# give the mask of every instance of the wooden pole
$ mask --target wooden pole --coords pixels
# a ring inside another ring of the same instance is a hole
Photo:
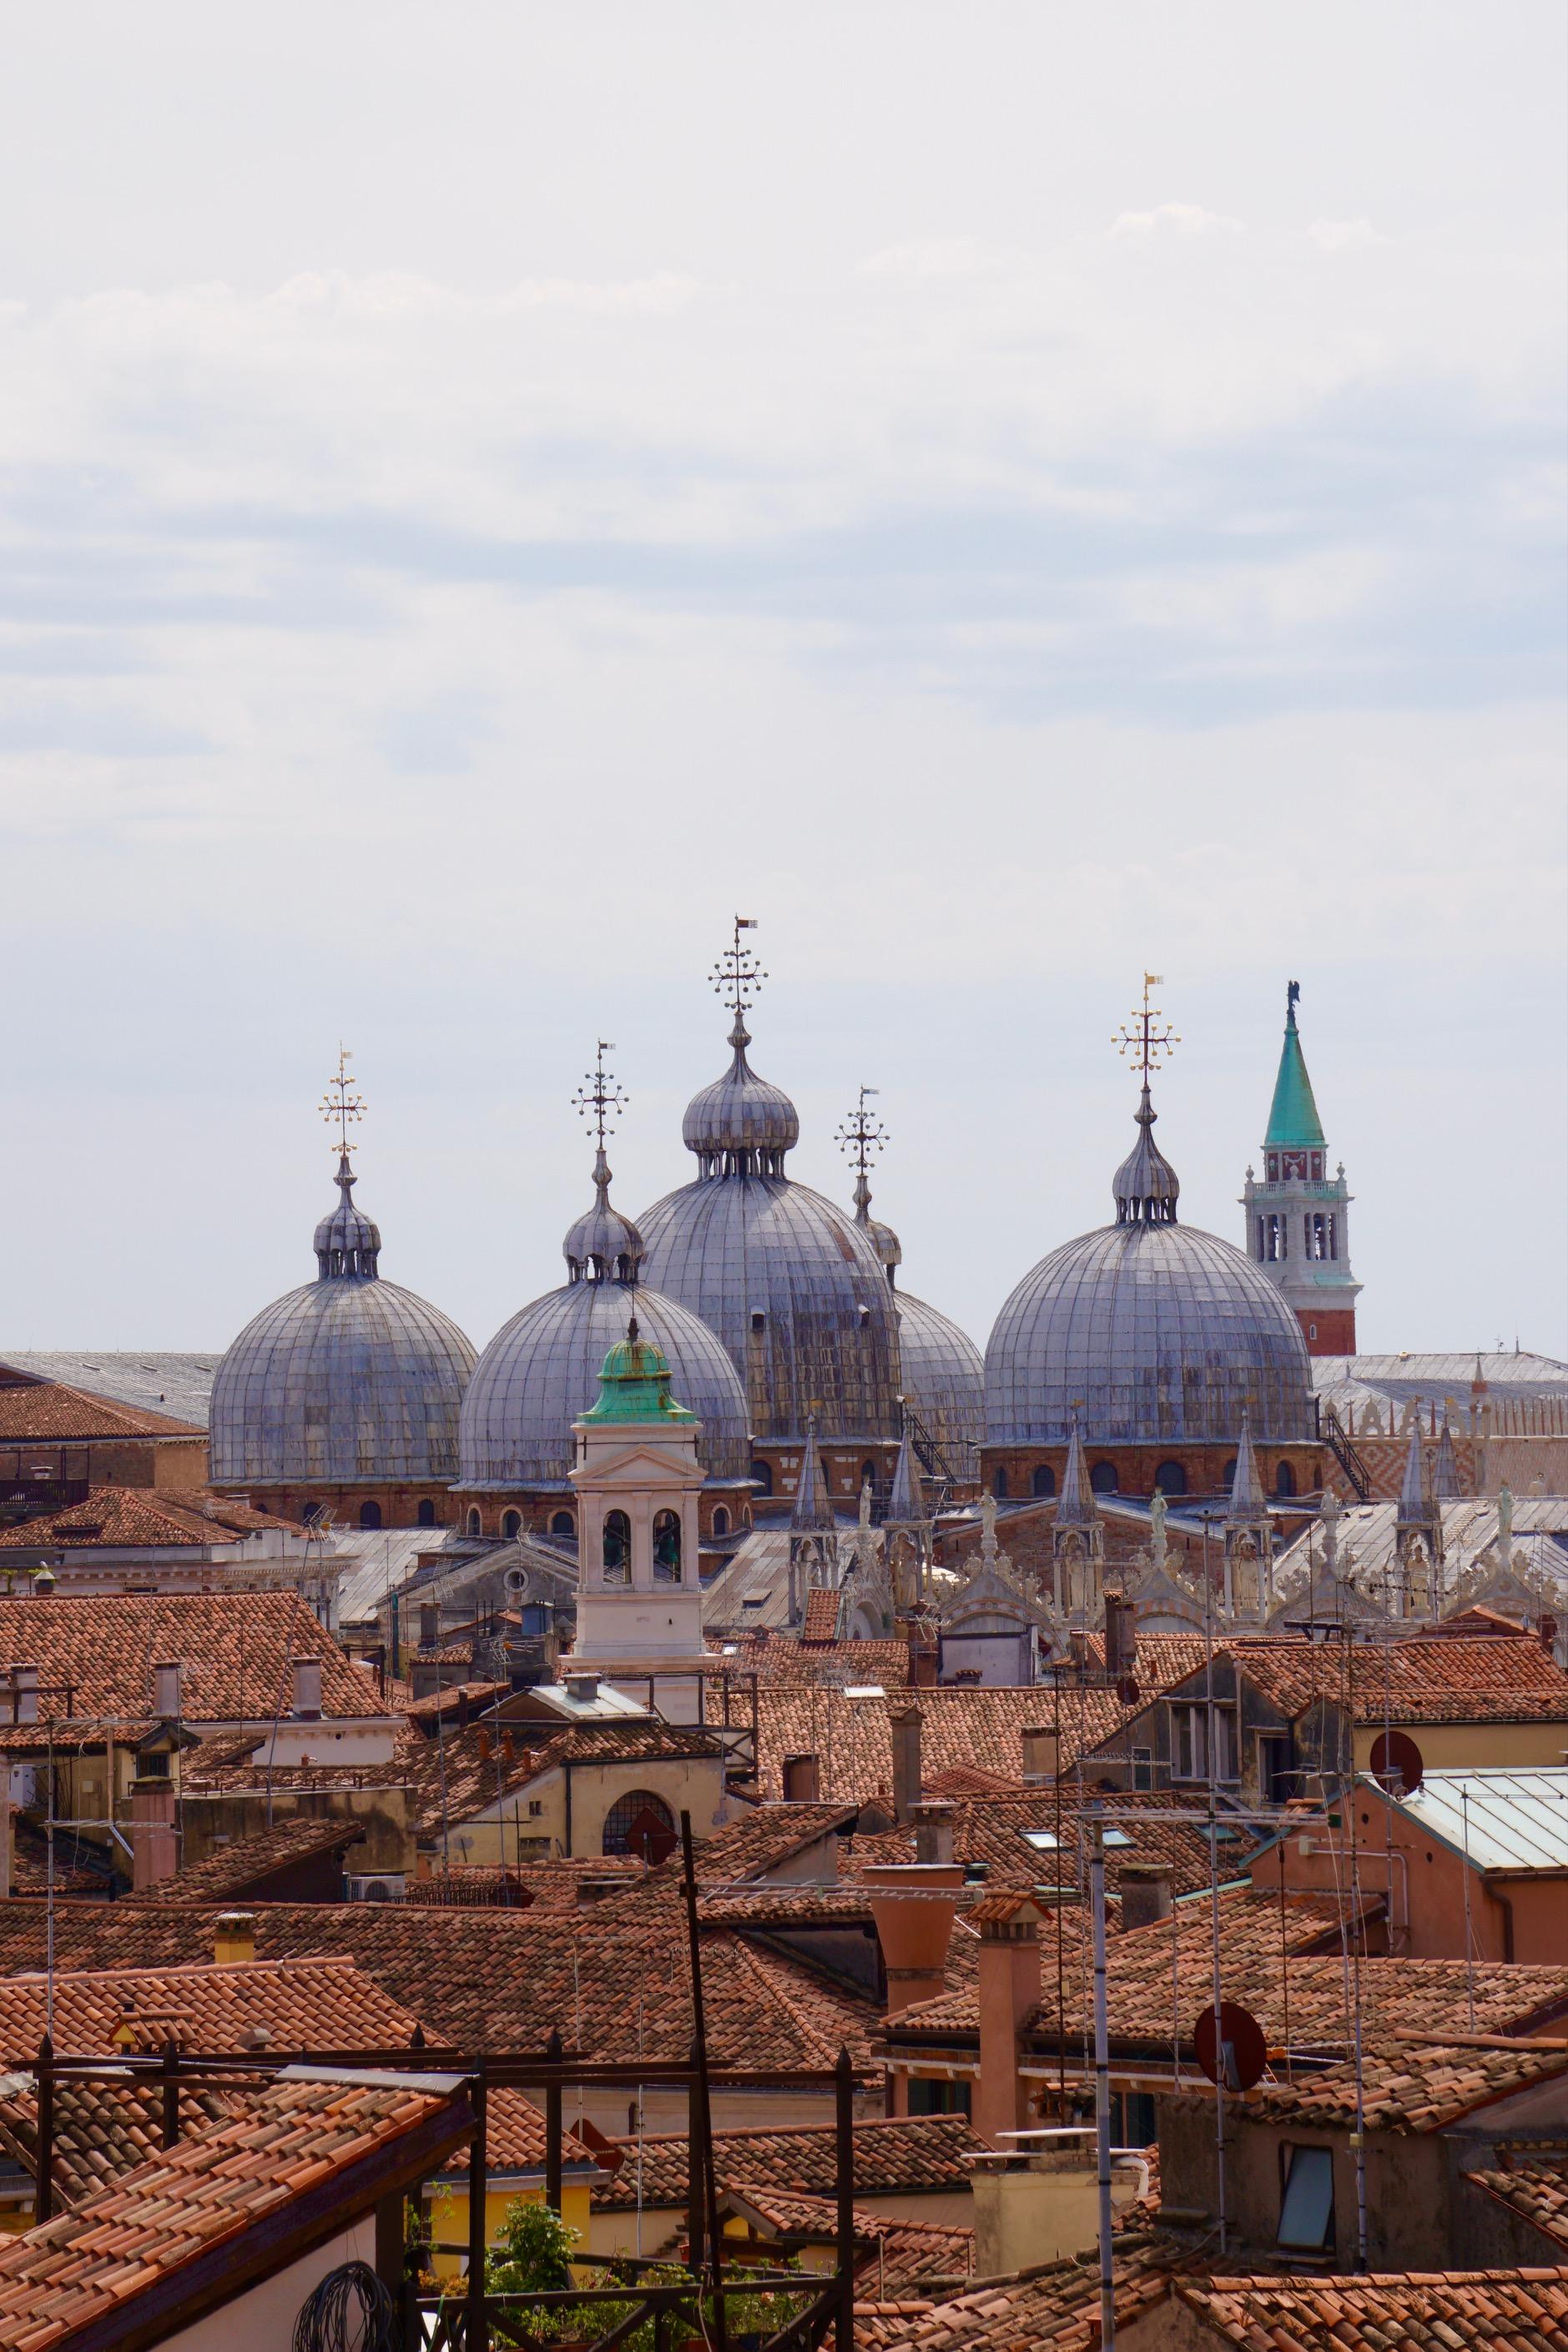
[[[485,2299],[486,2277],[487,2182],[486,2085],[482,2062],[473,2079],[471,2100],[476,2122],[470,2149],[469,2179],[467,2308],[463,2352],[488,2352],[488,2332]]]
[[[558,2216],[562,2210],[562,2089],[559,2079],[546,2085],[546,2203]],[[563,2053],[563,2042],[559,2028],[552,2028],[545,2046],[545,2056],[553,2063],[559,2063]]]
[[[836,2151],[838,2302],[835,2316],[835,2352],[854,2352],[853,2085],[852,2063],[847,2049],[841,2048],[836,2071],[835,2095],[835,2147]]]
[[[683,1809],[680,1824],[694,2021],[694,2061],[696,2076],[691,2095],[696,2109],[697,2137],[706,2191],[706,2236],[715,2289],[722,2286],[722,2252],[718,2219],[698,1925],[696,1886],[690,1812]],[[717,2352],[727,2352],[727,2328],[723,2294],[715,2294],[713,2341]]]

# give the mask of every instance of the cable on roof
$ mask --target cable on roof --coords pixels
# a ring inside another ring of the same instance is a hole
[[[292,2352],[398,2352],[398,2315],[393,2300],[378,2274],[364,2263],[356,2261],[342,2265],[321,2280],[300,2308],[292,2335]]]

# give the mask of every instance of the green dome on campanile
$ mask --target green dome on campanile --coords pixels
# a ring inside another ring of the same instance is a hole
[[[1295,1009],[1300,992],[1299,983],[1291,981],[1287,990],[1287,1023],[1265,1139],[1265,1147],[1324,1147],[1325,1139],[1300,1040]]]
[[[623,1339],[615,1343],[606,1355],[600,1374],[600,1394],[594,1405],[582,1416],[584,1422],[599,1423],[650,1422],[690,1425],[697,1417],[672,1399],[670,1392],[671,1367],[658,1345],[641,1337],[634,1315]]]

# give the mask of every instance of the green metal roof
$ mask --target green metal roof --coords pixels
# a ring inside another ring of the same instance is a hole
[[[595,1404],[581,1417],[585,1422],[603,1424],[631,1423],[694,1423],[697,1417],[670,1398],[671,1365],[658,1346],[639,1337],[634,1318],[625,1338],[612,1347],[601,1366],[600,1393]]]
[[[1264,1142],[1266,1147],[1300,1146],[1323,1147],[1325,1139],[1298,1035],[1293,992],[1288,999],[1287,1024]]]

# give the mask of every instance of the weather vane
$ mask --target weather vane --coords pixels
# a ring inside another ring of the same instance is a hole
[[[841,1149],[850,1158],[861,1179],[866,1179],[871,1160],[883,1149],[890,1138],[878,1118],[867,1110],[867,1100],[879,1093],[879,1089],[862,1085],[859,1090],[858,1108],[847,1116],[835,1139]]]
[[[616,1114],[629,1104],[630,1098],[605,1066],[605,1055],[616,1049],[611,1041],[598,1040],[595,1067],[584,1075],[584,1083],[571,1099],[582,1118],[592,1121],[599,1149],[602,1152],[607,1136],[614,1131]]]
[[[350,1124],[362,1118],[366,1105],[356,1090],[347,1066],[352,1058],[351,1051],[340,1044],[337,1072],[321,1101],[320,1109],[326,1124],[338,1127],[339,1134],[338,1151],[346,1159],[349,1150],[349,1130]]]
[[[1131,1017],[1133,1026],[1124,1025],[1113,1039],[1122,1055],[1132,1054],[1146,1087],[1151,1070],[1158,1066],[1161,1059],[1169,1059],[1181,1037],[1166,1024],[1163,1024],[1161,1010],[1151,1003],[1150,991],[1163,984],[1162,976],[1145,972],[1143,985],[1143,1003],[1141,1010],[1135,1008]]]
[[[744,1012],[754,1001],[762,982],[768,976],[747,947],[742,947],[741,932],[758,927],[756,919],[742,918],[736,914],[732,944],[712,969],[711,985],[734,1012],[737,1025],[742,1023]]]

